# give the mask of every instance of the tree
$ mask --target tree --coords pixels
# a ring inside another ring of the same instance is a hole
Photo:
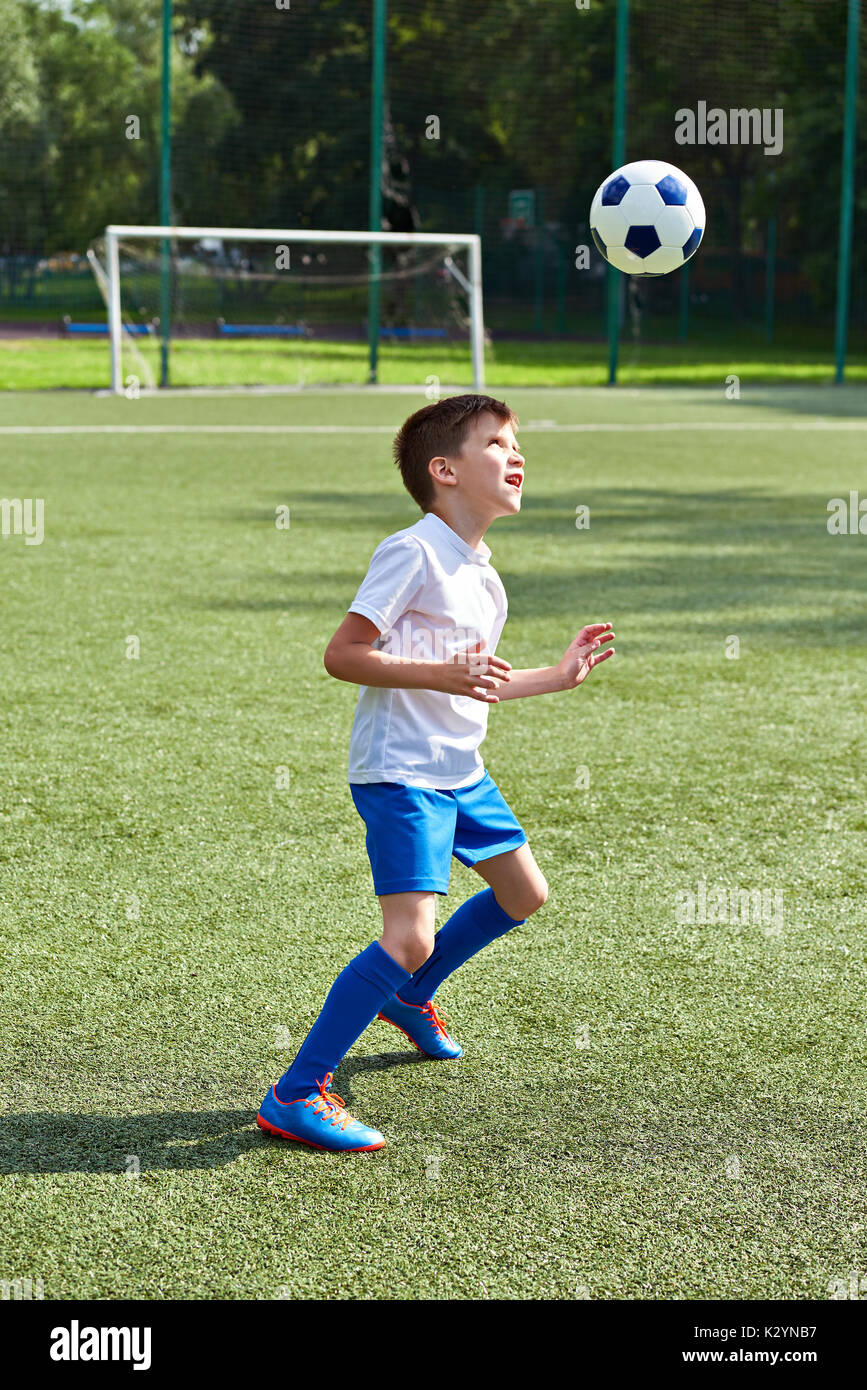
[[[0,0],[0,18],[7,39],[0,53],[0,133],[6,150],[0,175],[0,248],[34,254],[65,250],[83,251],[108,222],[155,222],[158,212],[161,0],[70,0],[62,6],[31,0]],[[211,191],[215,170],[207,155],[236,116],[230,97],[213,76],[195,77],[195,56],[178,48],[173,55],[173,124],[180,129],[180,200],[194,204]],[[199,158],[183,158],[193,145]]]

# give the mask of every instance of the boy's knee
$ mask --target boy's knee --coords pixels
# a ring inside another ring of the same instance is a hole
[[[545,904],[548,897],[548,885],[541,873],[537,878],[527,884],[520,892],[514,902],[507,907],[507,911],[518,920],[526,920]]]
[[[395,938],[383,933],[383,946],[397,963],[410,974],[414,974],[430,957],[434,948],[433,934],[402,936]]]
[[[408,949],[407,956],[408,963],[403,967],[411,973],[415,973],[430,957],[433,951],[433,940],[429,942],[416,942]]]
[[[531,915],[544,905],[548,898],[549,891],[547,882],[544,877],[540,875],[538,881],[534,886],[531,892],[530,897],[531,906],[528,915]]]

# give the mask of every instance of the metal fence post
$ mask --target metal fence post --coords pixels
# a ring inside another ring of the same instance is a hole
[[[382,205],[382,170],[386,31],[386,0],[374,0],[373,19],[370,148],[369,191],[369,232],[381,231]],[[376,384],[378,376],[379,316],[379,300],[382,247],[374,244],[369,251],[368,319],[369,365],[368,383]]]
[[[849,0],[848,7],[843,141],[841,167],[841,195],[835,338],[835,383],[844,381],[848,326],[854,194],[856,117],[858,78],[858,39],[860,0]]]
[[[160,184],[159,209],[159,221],[164,226],[172,225],[171,206],[171,50],[172,0],[163,0],[162,15]],[[164,238],[161,243],[160,270],[160,309],[161,359],[160,386],[169,386],[169,349],[171,305],[171,278],[170,241]]]
[[[617,0],[615,52],[613,140],[612,145],[612,167],[617,170],[625,161],[626,98],[629,0]],[[615,385],[617,380],[620,322],[621,294],[621,272],[609,265],[607,269],[607,322],[609,354],[608,385]]]

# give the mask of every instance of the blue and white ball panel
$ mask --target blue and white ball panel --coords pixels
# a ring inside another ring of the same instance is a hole
[[[620,204],[620,211],[631,226],[644,225],[653,225],[664,210],[665,205],[655,185],[643,183],[644,184],[632,184]]]
[[[679,268],[684,262],[683,250],[678,246],[662,245],[644,259],[640,273],[648,275],[657,275],[666,274]]]
[[[695,229],[693,218],[685,206],[666,206],[662,210],[655,223],[661,245],[683,247],[692,235]]]
[[[640,276],[647,273],[645,260],[625,247],[610,247],[608,253],[607,259],[617,269],[631,276]]]
[[[688,260],[697,250],[703,236],[703,232],[701,228],[695,227],[690,237],[682,249],[683,261]]]
[[[615,175],[602,186],[599,193],[602,206],[618,206],[630,186],[628,180],[621,175]]]
[[[619,206],[600,206],[595,215],[591,215],[591,221],[593,228],[606,246],[623,246],[625,241],[629,226],[621,211]]]
[[[674,166],[664,161],[654,160],[641,160],[631,162],[618,169],[609,177],[623,176],[630,184],[645,183],[655,184],[668,175],[673,174],[686,178]]]
[[[592,235],[601,254],[617,268],[630,275],[661,275],[679,268],[698,248],[704,232],[705,212],[703,201],[695,183],[676,167],[662,160],[633,161],[616,171],[598,188],[591,207],[590,222]]]
[[[703,234],[706,224],[706,212],[702,197],[697,187],[689,180],[686,207],[690,214],[696,227],[700,228]]]
[[[673,174],[668,174],[657,182],[656,186],[665,205],[685,205],[687,200],[688,192],[684,179]]]
[[[645,259],[658,249],[661,243],[655,227],[651,224],[645,225],[632,224],[628,230],[625,245],[626,249],[639,258]]]

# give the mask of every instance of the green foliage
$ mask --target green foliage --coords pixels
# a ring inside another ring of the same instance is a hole
[[[0,0],[0,21],[6,7],[11,11],[0,68],[0,128],[6,156],[0,169],[0,248],[8,251],[83,251],[109,221],[152,221],[156,220],[160,92],[160,0],[71,0],[62,6],[30,0]],[[210,76],[195,77],[192,57],[177,49],[173,57],[174,121],[184,130],[178,172],[190,202],[195,203],[198,187],[213,180],[216,169],[205,160],[186,157],[192,141],[200,155],[213,135],[219,136],[234,116],[231,99]],[[130,138],[129,117],[139,119],[139,138]]]
[[[370,59],[368,14],[335,0],[325,0],[316,6],[290,11],[263,4],[228,4],[223,0],[183,0],[178,9],[187,35],[205,32],[208,38],[195,53],[195,73],[212,75],[231,94],[239,119],[211,143],[218,175],[197,205],[197,220],[224,222],[229,207],[233,225],[360,226],[366,221]]]
[[[492,182],[505,186],[539,185],[550,191],[549,211],[563,205],[576,190],[592,192],[593,171],[607,167],[612,89],[611,22],[604,6],[598,4],[579,16],[569,4],[528,3],[524,0],[481,0],[470,7],[456,0],[440,3],[404,3],[391,6],[389,36],[390,109],[400,147],[412,164],[423,160],[426,180],[444,183]],[[441,115],[442,133],[438,141],[427,140],[423,122],[427,111]]]
[[[18,129],[35,120],[38,112],[38,76],[36,59],[19,0],[0,0],[0,32],[4,37],[0,47],[0,136],[6,141],[14,140]]]
[[[777,218],[778,254],[794,256],[808,275],[814,308],[825,311],[834,299],[839,216],[846,5],[825,0],[753,0],[743,23],[735,21],[730,8],[706,1],[685,5],[669,0],[631,0],[629,115],[631,158],[651,153],[684,165],[710,199],[709,230],[736,256],[732,305],[737,314],[747,309],[748,290],[742,260],[745,249],[764,252],[766,219]],[[681,107],[694,109],[698,99],[725,110],[746,107],[783,111],[784,145],[781,155],[767,157],[756,145],[677,146],[673,138],[673,115]],[[867,216],[867,145],[861,140],[855,173],[859,213]],[[861,89],[867,88],[867,43],[861,43]]]
[[[553,279],[556,255],[585,235],[588,200],[610,164],[614,5],[595,2],[581,12],[566,0],[389,0],[384,182],[400,184],[424,228],[471,231],[484,219],[487,282],[499,289],[511,276],[532,289],[532,251],[500,236],[508,188],[534,187],[544,191],[544,274]],[[703,255],[725,250],[736,258],[730,304],[748,317],[753,293],[747,261],[764,253],[768,216],[776,215],[778,257],[795,259],[802,281],[791,291],[824,314],[835,288],[846,6],[837,0],[756,0],[738,17],[715,0],[631,0],[627,155],[679,159],[690,169],[706,196],[710,218]],[[173,213],[177,221],[349,228],[367,224],[372,6],[325,0],[281,10],[267,0],[174,0]],[[0,141],[0,252],[83,251],[109,220],[154,222],[158,211],[160,44],[160,0],[0,0]],[[674,112],[699,100],[723,106],[781,107],[785,114],[785,153],[772,159],[751,146],[681,147],[673,142]],[[858,144],[856,243],[867,214],[867,144]],[[126,119],[133,113],[141,120],[141,139],[126,139]],[[862,104],[867,72],[867,26],[862,26]],[[864,301],[863,275],[856,257],[856,297]],[[440,120],[439,138],[429,138],[429,117]]]

